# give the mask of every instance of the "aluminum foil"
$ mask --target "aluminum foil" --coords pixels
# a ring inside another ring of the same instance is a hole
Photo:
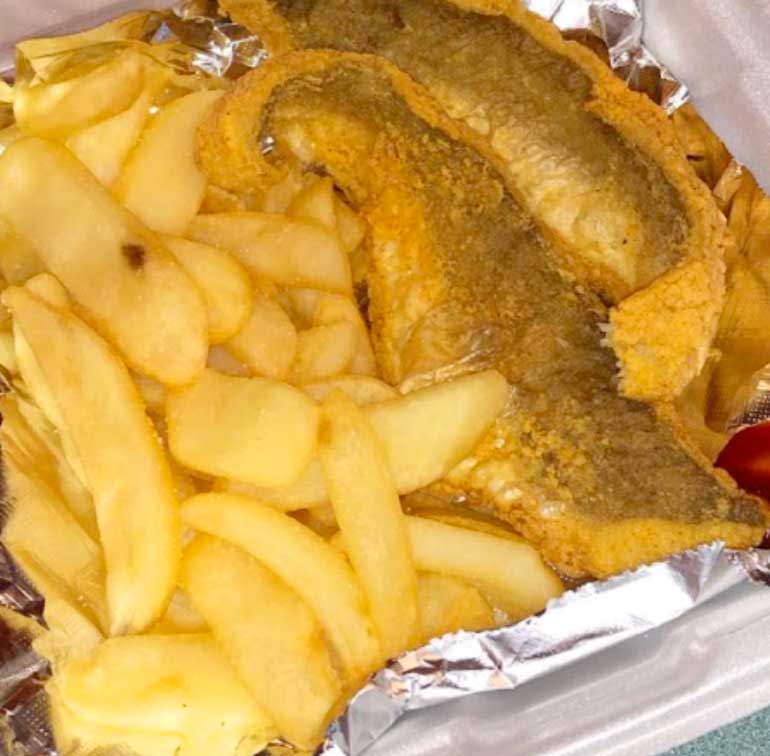
[[[344,714],[332,724],[316,756],[357,756],[407,713],[480,692],[507,690],[674,620],[717,594],[748,580],[770,584],[770,550],[730,551],[717,542],[601,582],[589,583],[551,602],[543,613],[512,626],[479,633],[463,632],[442,637],[393,661],[354,696]],[[604,57],[620,77],[671,112],[687,101],[687,90],[642,45],[643,12],[641,0],[528,0],[528,7],[555,22],[567,36],[587,45]],[[189,0],[169,12],[149,14],[144,40],[157,43],[179,42],[176,65],[188,70],[233,77],[260,64],[266,53],[257,39],[241,27],[217,15],[215,4],[206,0]],[[5,716],[0,733],[0,749],[26,756],[57,756],[47,719],[40,684],[48,671],[45,661],[29,650],[0,667],[0,705]],[[43,599],[33,590],[0,547],[0,603],[40,619]],[[288,743],[275,742],[264,752],[273,756],[294,751]]]

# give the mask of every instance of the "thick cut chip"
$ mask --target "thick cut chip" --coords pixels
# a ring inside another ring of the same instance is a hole
[[[499,170],[514,188],[527,214],[546,232],[553,261],[613,302],[619,302],[610,336],[625,367],[621,387],[630,396],[648,399],[672,398],[680,393],[704,363],[724,291],[724,223],[707,188],[696,178],[665,114],[641,93],[631,92],[593,52],[575,42],[565,41],[556,27],[528,10],[520,0],[400,0],[372,5],[369,0],[223,0],[223,10],[258,34],[283,29],[274,39],[278,53],[289,47],[371,53],[387,58],[428,90],[448,115],[465,123],[499,158]],[[320,116],[312,128],[325,130],[362,169],[371,170],[372,154],[353,151],[348,144],[356,126]],[[294,140],[307,146],[303,159],[318,170],[319,142],[302,127],[307,138]],[[349,98],[346,104],[359,120],[370,117],[367,105]],[[366,206],[352,185],[331,176],[361,208]],[[683,330],[679,339],[667,340],[672,320]],[[637,290],[636,303],[627,310],[621,299]],[[306,102],[292,116],[293,123],[300,122],[310,103]],[[219,161],[215,180],[231,171],[226,162]],[[253,134],[255,110],[243,111]],[[682,297],[681,281],[696,290]],[[228,117],[241,117],[237,110],[228,107]],[[268,133],[280,142],[282,133]]]
[[[252,285],[247,272],[230,254],[218,248],[181,238],[167,236],[162,239],[166,247],[199,288],[206,306],[209,338],[210,343],[218,343],[229,339],[239,332],[248,319],[254,298]]]
[[[248,497],[231,494],[213,493],[199,495],[187,500],[182,507],[182,520],[191,527],[235,544],[256,558],[288,584],[315,613],[333,647],[347,682],[356,683],[379,666],[382,656],[367,613],[365,601],[354,575],[345,558],[311,530],[285,514]]]
[[[252,741],[257,750],[275,735],[275,729],[228,661],[224,652],[209,634],[186,634],[182,635],[148,635],[107,639],[87,657],[73,660],[58,671],[55,684],[67,707],[78,719],[101,727],[179,735],[199,752],[220,756],[232,756],[243,738]],[[102,746],[117,745],[106,741]]]
[[[83,75],[50,83],[40,82],[16,88],[14,99],[14,114],[16,122],[24,135],[60,138],[113,116],[129,108],[140,95],[144,85],[145,58],[134,50],[125,49],[106,62],[99,65]]]
[[[255,374],[275,379],[285,379],[294,360],[297,347],[297,332],[290,318],[276,300],[263,291],[257,290],[252,311],[239,331],[227,341],[227,349],[239,360],[249,367]]]
[[[351,293],[352,287],[349,261],[332,232],[316,223],[296,221],[279,214],[248,212],[229,212],[198,216],[192,221],[186,233],[189,238],[219,247],[235,254],[254,274],[268,278],[284,286],[317,288],[334,292]]]
[[[340,684],[332,667],[319,625],[308,608],[284,582],[241,549],[215,538],[199,536],[187,550],[183,561],[182,580],[194,604],[206,619],[214,634],[256,699],[275,723],[281,735],[296,745],[315,745],[340,693]]]
[[[48,273],[40,273],[29,279],[26,283],[26,287],[33,293],[54,307],[67,310],[71,307],[72,302],[67,291],[55,277]]]
[[[383,402],[398,398],[399,394],[396,389],[380,380],[369,376],[347,375],[342,375],[317,382],[305,384],[301,387],[317,401],[322,401],[334,391],[340,391],[352,399],[357,404],[361,406]]]
[[[423,573],[418,576],[418,602],[420,613],[420,626],[421,640],[424,642],[444,634],[461,630],[474,631],[490,628],[495,625],[493,611],[478,589],[471,584],[450,576],[431,573]]]
[[[37,253],[33,245],[14,230],[11,225],[0,216],[0,273],[8,284],[23,284],[31,277],[45,271],[45,267],[40,257]]]
[[[553,570],[545,566],[539,554],[531,545],[449,525],[432,520],[408,516],[407,523],[415,563],[419,570],[452,576],[490,588],[503,609],[514,619],[520,619],[543,609],[548,600],[561,594],[564,588]]]
[[[14,287],[3,292],[3,302],[13,315],[15,328],[22,334],[30,352],[25,357],[35,381],[42,381],[54,416],[48,416],[75,451],[86,485],[93,497],[107,571],[106,588],[111,634],[139,632],[160,616],[173,589],[179,557],[179,530],[171,472],[128,372],[103,339],[74,316],[51,307],[23,288]],[[23,379],[29,374],[25,362],[19,361]]]
[[[394,657],[412,646],[416,642],[418,617],[416,576],[404,516],[383,448],[363,414],[349,398],[337,392],[323,404],[321,458],[331,502],[350,560],[364,590],[385,657]]]
[[[278,486],[291,484],[298,478],[316,451],[319,411],[315,402],[303,392],[288,385],[261,378],[240,378],[205,370],[197,380],[187,387],[171,392],[167,402],[167,418],[169,445],[172,454],[181,464],[209,475],[233,478],[259,486]]]
[[[295,357],[288,377],[295,385],[319,380],[342,373],[347,372],[355,353],[358,336],[354,325],[344,320],[328,325],[316,326],[298,333]]]
[[[172,384],[187,383],[205,364],[207,345],[205,307],[197,288],[159,241],[100,185],[94,176],[61,145],[32,137],[15,143],[0,158],[0,183],[5,189],[0,195],[0,214],[32,247],[45,268],[67,288],[84,317],[117,347],[131,367],[162,382]]]
[[[314,313],[313,322],[314,326],[328,325],[340,322],[349,322],[355,329],[357,334],[355,351],[349,367],[349,372],[353,374],[368,375],[375,375],[377,371],[376,364],[370,341],[367,327],[356,304],[352,298],[339,295],[325,293],[319,297]]]
[[[206,180],[197,165],[194,152],[195,137],[198,126],[222,92],[213,89],[191,93],[170,102],[155,116],[130,155],[112,189],[123,204],[149,227],[160,232],[177,235],[182,234],[198,211],[203,199]]]
[[[337,222],[333,183],[328,177],[314,180],[302,189],[292,200],[287,210],[289,216],[298,220],[315,222],[319,223],[332,231],[337,231]]]
[[[318,51],[286,54],[245,75],[216,107],[200,133],[199,153],[211,182],[233,191],[256,192],[295,167],[301,154],[334,180],[357,207],[366,208],[369,310],[378,365],[388,383],[432,383],[460,373],[496,367],[514,389],[511,403],[470,456],[449,473],[442,492],[496,512],[532,541],[559,570],[574,575],[606,575],[718,537],[739,548],[760,541],[770,513],[763,502],[742,493],[693,448],[668,406],[631,401],[618,396],[615,355],[603,345],[607,307],[585,287],[576,287],[559,271],[560,250],[537,228],[541,219],[520,206],[517,179],[484,139],[445,115],[411,79],[378,57]],[[651,162],[638,174],[635,153],[618,144],[619,153],[600,151],[600,181],[612,170],[631,181],[620,196],[637,197],[635,186],[660,188],[662,211],[673,186]],[[709,262],[721,228],[707,201],[690,215],[699,227],[688,236],[686,256],[702,248],[708,275],[715,276],[714,297],[686,296],[713,311],[721,301],[721,261]],[[501,40],[517,38],[528,58],[542,48],[516,31],[502,15],[489,17],[503,29]],[[506,90],[518,91],[529,76],[490,77]],[[663,314],[655,323],[676,322],[662,299],[648,311]],[[255,134],[273,137],[274,150],[262,155]],[[671,275],[684,283],[693,267],[685,263]],[[591,115],[582,106],[565,109],[565,117]],[[591,207],[614,208],[589,192]],[[542,166],[571,168],[571,161],[547,161]],[[699,336],[692,341],[695,353],[708,341]],[[484,73],[492,59],[484,46]],[[461,12],[447,5],[449,18]],[[535,65],[538,77],[549,72]],[[685,191],[683,201],[698,199]],[[654,214],[657,204],[643,202]],[[437,45],[430,54],[445,54]]]

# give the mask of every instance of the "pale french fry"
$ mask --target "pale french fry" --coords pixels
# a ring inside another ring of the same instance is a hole
[[[339,392],[325,400],[322,410],[322,431],[321,460],[334,513],[344,540],[348,556],[363,588],[385,657],[394,657],[416,642],[418,622],[416,574],[398,492],[393,482],[384,452],[370,425],[353,401]]]
[[[170,385],[188,383],[204,366],[207,352],[206,316],[203,301],[193,282],[156,238],[117,202],[63,146],[31,137],[15,143],[0,158],[0,184],[15,188],[0,194],[0,214],[32,245],[44,265],[66,287],[82,314],[116,346],[133,369]]]
[[[226,347],[236,358],[249,367],[254,374],[279,380],[285,378],[294,359],[297,346],[297,332],[291,320],[279,303],[262,291],[258,290],[255,295],[252,311],[239,331],[227,341]]]
[[[300,384],[316,381],[345,372],[351,364],[358,341],[358,334],[354,325],[348,322],[337,322],[329,325],[316,326],[298,333],[296,351],[289,375],[291,383]]]
[[[168,395],[166,387],[151,378],[137,374],[132,375],[136,387],[148,412],[153,415],[164,416],[167,396]]]
[[[14,340],[12,332],[4,329],[0,331],[0,366],[13,376],[18,373],[18,366],[16,358]]]
[[[115,183],[130,152],[137,142],[150,116],[150,110],[156,97],[168,79],[167,70],[164,66],[147,63],[148,68],[143,89],[133,104],[124,111],[73,134],[66,141],[66,146],[95,176],[104,186],[109,188]]]
[[[303,189],[303,178],[299,170],[290,170],[282,180],[277,183],[272,185],[266,193],[259,204],[259,209],[264,212],[269,213],[285,213],[296,195]]]
[[[214,345],[210,348],[207,360],[207,367],[218,372],[237,377],[249,377],[252,372],[227,349],[222,345]]]
[[[450,576],[431,573],[421,573],[418,577],[418,602],[420,618],[419,634],[421,642],[426,642],[430,639],[461,630],[476,631],[493,627],[495,623],[493,611],[478,589],[471,584]]]
[[[13,124],[0,130],[0,155],[13,143],[23,137],[23,134],[17,125]]]
[[[214,538],[199,536],[187,550],[183,560],[182,581],[194,604],[202,614],[255,698],[275,723],[281,735],[298,745],[315,744],[340,693],[340,685],[332,667],[318,624],[309,609],[285,583],[239,548]]]
[[[228,253],[214,247],[178,237],[164,236],[162,242],[199,288],[206,306],[209,340],[212,344],[226,341],[240,332],[249,318],[254,300],[253,288],[247,271]]]
[[[179,553],[179,531],[171,474],[128,371],[98,335],[74,316],[51,307],[23,288],[11,287],[1,297],[30,351],[25,356],[29,370],[19,356],[22,376],[29,385],[28,373],[43,384],[36,394],[46,393],[55,410],[52,422],[73,447],[95,505],[107,571],[107,600],[112,634],[138,631],[152,623],[162,612],[173,588]]]
[[[38,82],[27,86],[16,86],[13,105],[16,122],[24,135],[61,138],[126,110],[140,96],[144,83],[145,58],[132,49],[123,49],[111,58],[83,75],[51,83]]]
[[[125,206],[153,230],[169,234],[181,235],[199,210],[204,194],[206,180],[195,160],[195,140],[198,127],[216,100],[224,93],[220,90],[204,90],[188,94],[165,105],[153,119],[129,157],[113,187],[113,191]]]
[[[349,368],[350,373],[360,375],[375,375],[377,371],[375,358],[370,342],[368,330],[358,309],[353,299],[341,295],[325,293],[320,297],[315,310],[313,322],[314,327],[342,322],[348,322],[353,325],[357,333],[356,347]]]
[[[366,224],[345,202],[337,197],[334,197],[334,206],[337,230],[343,250],[349,254],[353,252],[362,242],[366,233]]]
[[[298,479],[292,484],[282,487],[260,487],[234,480],[218,479],[215,483],[214,489],[223,492],[244,494],[252,497],[283,511],[292,511],[322,505],[329,500],[319,457],[311,460]]]
[[[308,329],[314,325],[315,314],[318,303],[324,292],[318,289],[302,288],[292,288],[287,290],[287,296],[289,304],[289,310],[292,317],[298,328],[303,329]]]
[[[187,237],[233,252],[250,271],[285,286],[317,288],[334,292],[349,293],[352,288],[349,262],[333,233],[315,223],[299,222],[278,214],[247,212],[231,212],[196,216],[186,231]]]
[[[46,271],[43,263],[32,244],[16,232],[9,223],[0,216],[0,274],[10,284],[24,284],[30,277]]]
[[[188,386],[171,392],[167,402],[167,419],[169,446],[174,457],[185,466],[209,475],[231,478],[262,486],[288,485],[297,480],[316,450],[319,410],[315,402],[303,392],[288,385],[261,378],[237,378],[206,369],[197,380]]]
[[[374,377],[355,375],[342,375],[328,378],[323,381],[301,385],[302,389],[319,402],[324,400],[334,391],[339,390],[360,406],[373,404],[398,398],[399,394],[397,390],[388,384]]]
[[[67,291],[57,279],[49,273],[39,273],[28,280],[25,285],[33,293],[53,306],[62,309],[70,309],[72,302]]]
[[[247,497],[231,494],[212,493],[199,495],[184,502],[180,511],[184,522],[199,531],[214,535],[235,544],[256,558],[288,584],[314,611],[333,647],[347,681],[354,683],[379,666],[382,656],[366,612],[365,601],[354,575],[345,558],[312,531],[290,517],[269,506]],[[211,626],[212,622],[203,609],[203,614]],[[196,591],[190,590],[194,603]]]
[[[305,185],[292,200],[286,212],[292,218],[302,221],[316,222],[333,232],[337,231],[337,219],[335,211],[333,181],[327,177],[319,177]]]
[[[58,671],[55,684],[68,709],[82,721],[110,728],[181,735],[198,752],[221,756],[232,756],[241,740],[247,738],[263,745],[276,733],[272,724],[228,662],[225,654],[209,634],[185,634],[181,635],[149,635],[108,639],[85,658],[75,659]],[[116,745],[107,741],[103,746]]]
[[[201,633],[209,630],[203,617],[194,607],[188,594],[182,590],[177,589],[173,595],[162,618],[147,632],[151,634],[166,634]]]
[[[501,603],[500,607],[514,619],[523,618],[543,609],[548,600],[557,596],[564,590],[561,582],[554,572],[544,565],[538,551],[525,542],[518,542],[418,517],[406,517],[414,561],[419,570],[453,576],[483,587],[488,586]]]
[[[487,370],[423,388],[396,399],[366,407],[365,413],[385,449],[399,492],[404,494],[422,487],[441,478],[473,450],[505,406],[510,390],[503,376],[494,370]]]

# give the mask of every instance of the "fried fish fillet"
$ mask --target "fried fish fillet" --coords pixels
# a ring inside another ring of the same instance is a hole
[[[243,78],[216,106],[199,134],[199,160],[212,183],[232,193],[261,193],[300,164],[329,174],[368,221],[370,315],[377,358],[388,381],[416,385],[468,370],[497,367],[513,386],[510,406],[471,458],[464,461],[438,486],[441,491],[465,496],[472,505],[495,511],[535,543],[562,572],[572,575],[604,575],[716,537],[738,547],[758,542],[769,520],[763,502],[743,493],[684,440],[669,411],[617,395],[613,352],[602,344],[601,325],[607,310],[599,298],[565,278],[553,263],[552,246],[514,196],[498,156],[473,131],[446,116],[423,89],[381,57],[349,53],[295,52],[274,59]]]
[[[621,303],[611,312],[609,337],[620,361],[621,392],[638,399],[659,400],[676,397],[703,366],[716,326],[724,288],[724,223],[712,198],[691,169],[664,114],[643,95],[629,91],[589,49],[563,39],[552,24],[525,10],[516,0],[222,0],[222,6],[234,18],[260,33],[275,54],[296,47],[375,53],[389,59],[428,89],[450,116],[462,120],[482,136],[503,160],[518,200],[552,242],[558,265],[613,303]]]

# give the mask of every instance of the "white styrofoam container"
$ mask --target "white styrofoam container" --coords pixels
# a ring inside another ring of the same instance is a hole
[[[748,584],[727,592],[673,623],[513,691],[479,695],[408,716],[370,750],[371,756],[638,756],[656,754],[770,705],[770,589]],[[705,4],[696,0],[648,0],[645,40],[662,61],[690,86],[695,102],[736,155],[770,188],[770,53],[765,41],[770,38],[770,0],[741,3],[713,0]],[[24,37],[67,33],[87,28],[131,9],[171,6],[171,0],[119,0],[115,2],[80,0],[0,0],[0,73],[11,69],[13,42]]]

